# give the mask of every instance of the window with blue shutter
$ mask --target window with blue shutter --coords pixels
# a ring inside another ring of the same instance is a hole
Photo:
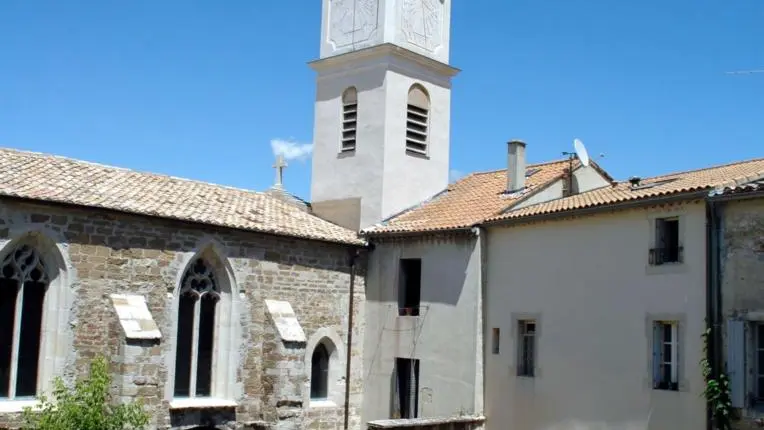
[[[727,358],[726,369],[730,384],[730,394],[732,407],[739,408],[743,408],[745,401],[745,325],[744,321],[731,319],[727,321]]]

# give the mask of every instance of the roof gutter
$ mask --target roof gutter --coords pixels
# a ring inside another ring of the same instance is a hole
[[[548,213],[506,219],[494,220],[480,223],[477,225],[487,226],[512,225],[525,223],[534,221],[560,219],[572,216],[579,216],[593,214],[615,210],[620,210],[636,208],[657,204],[673,203],[696,199],[705,199],[708,194],[707,189],[691,192],[629,201],[611,204],[606,204],[578,209]]]

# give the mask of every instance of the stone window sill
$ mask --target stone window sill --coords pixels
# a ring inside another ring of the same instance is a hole
[[[311,408],[331,408],[338,407],[337,403],[334,402],[330,400],[322,399],[320,400],[311,400],[309,404],[310,409]]]
[[[216,408],[223,408],[236,407],[237,403],[234,401],[215,398],[201,397],[199,398],[183,398],[173,399],[170,403],[170,409]]]
[[[0,413],[18,413],[22,412],[24,408],[29,407],[34,407],[39,404],[38,400],[0,400]]]

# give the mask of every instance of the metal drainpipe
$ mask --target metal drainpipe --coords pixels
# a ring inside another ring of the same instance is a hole
[[[715,223],[713,209],[713,204],[710,200],[706,200],[706,299],[706,328],[711,330],[713,334],[714,306],[713,299],[714,295],[713,293],[714,265],[714,249]],[[714,341],[713,336],[709,336],[706,354],[706,357],[713,366],[714,349],[713,346]],[[706,408],[706,415],[707,417],[706,430],[712,430],[713,426],[713,414],[709,403],[707,401]]]
[[[707,224],[707,286],[706,290],[707,310],[707,326],[711,331],[708,341],[707,357],[710,364],[712,377],[717,380],[723,369],[724,357],[723,358],[722,313],[721,268],[721,217],[718,204],[710,198],[706,200]],[[708,407],[708,430],[713,427],[713,413]]]
[[[346,360],[345,378],[344,409],[344,430],[349,430],[349,403],[350,395],[351,373],[352,339],[354,304],[354,290],[356,271],[356,262],[358,255],[358,249],[352,248],[350,258],[350,274],[349,297],[349,311],[347,337]]]

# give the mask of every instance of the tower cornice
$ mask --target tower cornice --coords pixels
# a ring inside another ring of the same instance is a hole
[[[461,70],[452,66],[391,43],[384,43],[382,44],[312,61],[307,64],[314,70],[319,73],[325,73],[345,68],[357,68],[359,63],[377,61],[386,57],[402,59],[413,63],[430,70],[444,77],[450,78],[458,74]]]

